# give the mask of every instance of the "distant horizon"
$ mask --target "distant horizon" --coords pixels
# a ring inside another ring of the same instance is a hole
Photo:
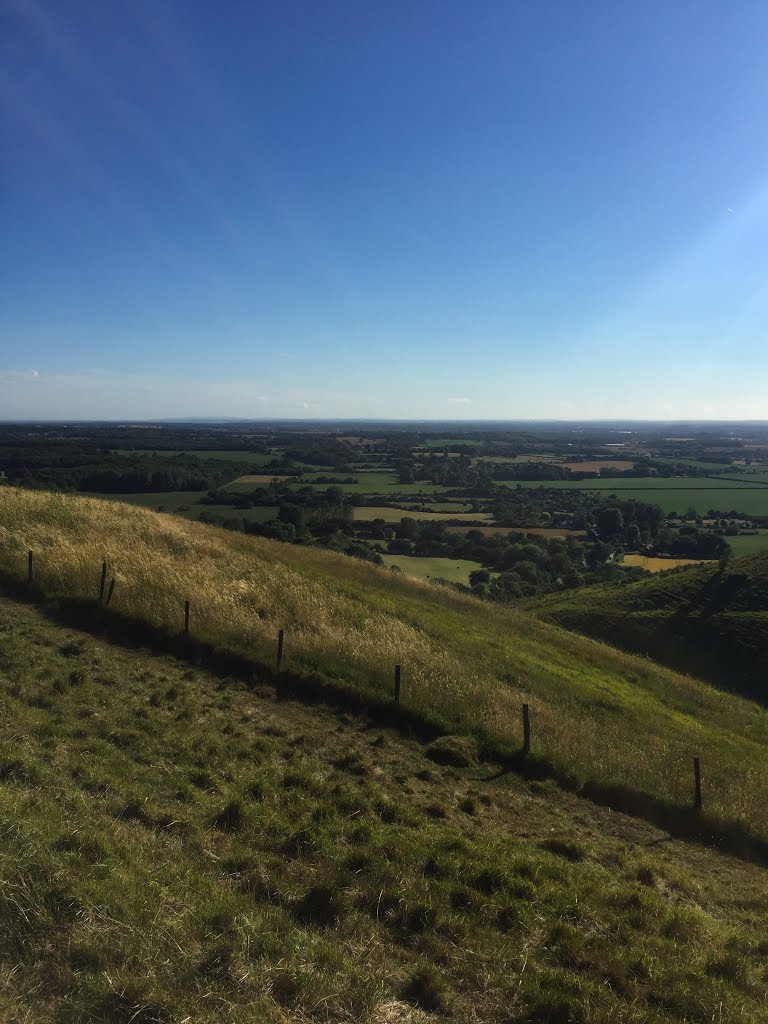
[[[235,424],[345,424],[360,425],[413,424],[457,427],[464,430],[483,425],[557,425],[570,426],[587,425],[638,426],[650,425],[661,426],[768,426],[768,419],[690,419],[590,418],[573,418],[563,419],[543,417],[496,419],[450,419],[401,417],[397,418],[325,417],[217,417],[199,416],[181,417],[176,416],[147,418],[133,417],[101,418],[73,417],[48,419],[39,417],[0,419],[0,425],[53,424],[57,425],[102,424],[108,425],[165,424],[177,425],[196,424],[220,425]]]

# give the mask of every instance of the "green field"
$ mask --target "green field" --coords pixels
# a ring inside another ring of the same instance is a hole
[[[91,495],[109,501],[122,502],[147,508],[157,511],[161,509],[187,518],[198,519],[201,513],[208,512],[223,516],[246,519],[252,522],[264,522],[275,517],[278,511],[277,506],[258,506],[248,509],[237,509],[229,505],[207,504],[200,504],[198,500],[208,492],[190,491],[171,492],[122,494],[118,495],[97,494]]]
[[[267,473],[246,474],[249,476],[263,476],[263,480],[246,480],[241,478],[237,478],[224,485],[221,490],[232,492],[247,494],[262,487],[266,487],[275,480],[279,482],[288,480],[299,479],[294,477],[287,477],[283,474],[277,473],[273,474]]]
[[[631,478],[599,479],[587,481],[500,481],[504,486],[531,489],[585,490],[603,493],[607,496],[614,494],[623,500],[637,500],[660,505],[666,513],[675,512],[683,513],[690,507],[694,507],[699,514],[705,514],[709,509],[734,510],[749,515],[768,515],[768,486],[752,486],[746,482],[706,478],[645,478],[641,480]]]
[[[468,584],[470,572],[484,567],[480,563],[470,560],[461,560],[439,557],[421,557],[415,556],[383,554],[384,565],[399,567],[405,574],[423,579],[444,579],[450,582]]]
[[[208,512],[229,518],[243,519],[249,522],[263,523],[276,517],[279,511],[278,506],[256,506],[244,509],[235,508],[228,505],[215,505],[202,504],[193,506],[190,517],[197,519],[202,512]]]
[[[555,460],[560,461],[566,461],[575,457],[571,455],[557,455],[553,453],[535,454],[530,453],[513,456],[479,456],[474,459],[474,464],[486,463],[493,464],[518,464],[528,462],[547,462]]]
[[[397,482],[397,476],[393,471],[373,469],[365,470],[359,469],[352,472],[341,472],[337,470],[328,470],[306,471],[302,473],[301,480],[302,484],[316,483],[318,477],[328,477],[339,480],[343,480],[349,477],[354,477],[358,484],[366,484],[370,489],[383,487]],[[345,485],[339,483],[339,486],[354,486],[349,484]],[[331,486],[326,483],[321,486]]]
[[[428,495],[444,493],[448,488],[426,482],[420,482],[409,484],[402,484],[397,481],[397,476],[394,472],[360,471],[350,474],[328,471],[315,474],[305,474],[297,480],[296,486],[309,486],[317,490],[323,490],[331,486],[338,486],[347,494],[367,494]],[[343,479],[347,476],[354,476],[357,482],[353,484],[344,484],[332,485],[312,482],[317,475]]]
[[[405,517],[419,520],[445,522],[458,520],[476,522],[489,522],[492,518],[491,513],[423,512],[401,508],[394,508],[386,506],[361,506],[353,508],[353,519],[359,521],[370,521],[382,518],[385,522],[398,523]]]
[[[157,511],[161,506],[164,511],[178,513],[181,508],[190,507],[203,508],[196,505],[199,498],[205,495],[207,491],[174,491],[170,492],[145,492],[122,494],[96,494],[92,495],[109,501],[122,502],[147,508]]]
[[[734,555],[738,557],[768,550],[768,531],[753,535],[748,535],[725,538]]]
[[[768,484],[768,469],[764,466],[758,466],[748,467],[741,466],[733,468],[736,470],[733,474],[724,475],[718,474],[718,477],[726,480],[734,480],[750,484],[757,484],[761,483]]]
[[[677,458],[664,456],[660,457],[647,453],[645,457],[649,458],[652,462],[664,465],[679,466],[683,466],[701,469],[715,474],[727,471],[731,468],[732,464],[713,461],[706,461],[683,457]],[[734,469],[741,468],[733,466]]]

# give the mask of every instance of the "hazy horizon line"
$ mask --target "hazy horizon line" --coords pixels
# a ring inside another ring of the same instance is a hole
[[[151,418],[133,417],[101,418],[89,417],[43,418],[39,417],[0,419],[0,426],[39,424],[93,424],[116,425],[149,424],[265,424],[280,423],[327,424],[331,423],[348,424],[427,424],[452,425],[464,427],[480,424],[554,424],[677,425],[723,425],[768,426],[768,419],[671,419],[609,418],[582,418],[529,417],[516,419],[481,418],[473,419],[386,417],[235,417],[198,416],[182,417],[176,416]]]

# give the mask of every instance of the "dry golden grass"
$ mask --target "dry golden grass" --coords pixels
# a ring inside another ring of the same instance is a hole
[[[562,630],[528,614],[493,605],[344,556],[233,533],[119,503],[4,487],[0,492],[0,568],[8,576],[24,579],[27,549],[35,551],[36,586],[50,597],[97,597],[102,558],[117,579],[112,608],[164,628],[181,632],[184,599],[191,600],[191,629],[196,638],[272,664],[278,627],[286,630],[286,667],[301,673],[319,672],[343,685],[388,697],[395,663],[403,666],[403,701],[416,712],[436,716],[452,728],[474,732],[494,742],[520,743],[520,702],[532,704],[535,750],[581,778],[619,783],[683,805],[691,800],[690,756],[700,753],[705,769],[707,808],[727,818],[740,818],[768,836],[763,780],[768,772],[768,714],[755,704],[720,692],[640,658]]]
[[[713,560],[703,559],[673,558],[664,558],[647,556],[635,554],[626,554],[623,559],[623,564],[629,566],[639,566],[653,573],[655,573],[688,565],[698,564]]]

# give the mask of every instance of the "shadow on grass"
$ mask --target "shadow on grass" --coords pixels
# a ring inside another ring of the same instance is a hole
[[[1,593],[23,603],[33,605],[55,624],[82,630],[124,647],[148,651],[157,656],[173,656],[216,675],[234,678],[250,686],[267,686],[273,688],[279,700],[293,699],[309,705],[319,705],[365,717],[410,736],[429,741],[452,730],[450,724],[438,715],[432,716],[395,703],[361,684],[330,679],[319,672],[293,672],[283,666],[279,671],[256,656],[251,657],[150,623],[112,608],[105,608],[92,600],[77,598],[51,598],[35,588],[0,576]]]
[[[553,781],[563,790],[574,793],[597,805],[644,820],[667,832],[672,838],[701,844],[744,860],[768,866],[768,842],[753,832],[742,822],[724,819],[697,809],[692,805],[676,804],[621,784],[606,783],[593,779],[582,781],[549,759],[536,755],[525,755],[520,750],[507,754],[502,763],[502,769],[492,779],[511,772],[531,781]]]
[[[0,576],[3,594],[38,608],[54,623],[94,634],[123,646],[142,649],[161,656],[171,655],[217,675],[235,678],[249,685],[266,685],[274,688],[278,698],[349,712],[424,742],[459,730],[443,717],[413,710],[358,684],[338,682],[318,674],[279,671],[253,658],[167,630],[84,599],[50,599],[36,588]],[[678,805],[632,788],[591,779],[583,781],[552,760],[535,754],[524,755],[521,749],[479,736],[481,758],[499,766],[499,770],[484,780],[491,781],[512,773],[529,780],[549,781],[598,805],[645,820],[670,834],[673,838],[698,843],[768,867],[768,842],[740,822],[718,818],[689,806]]]
[[[616,613],[604,612],[571,613],[542,616],[543,621],[551,622],[578,635],[591,637],[625,653],[639,654],[685,675],[691,675],[717,688],[768,707],[768,695],[765,682],[764,664],[768,648],[768,624],[750,623],[754,641],[748,644],[736,634],[726,632],[728,613],[721,613],[719,619],[705,619],[690,615],[684,610],[677,610],[659,619],[646,618],[647,610],[628,609]]]

